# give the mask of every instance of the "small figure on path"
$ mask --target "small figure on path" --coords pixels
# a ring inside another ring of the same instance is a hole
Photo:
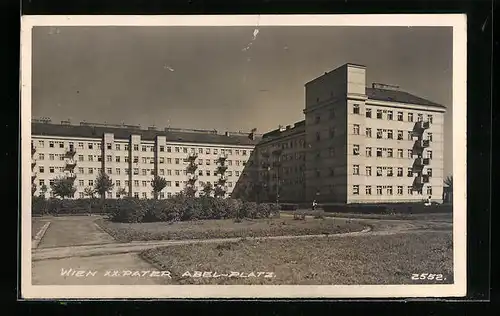
[[[312,204],[312,210],[316,210],[317,203],[315,199]]]

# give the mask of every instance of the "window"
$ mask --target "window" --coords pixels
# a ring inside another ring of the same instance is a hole
[[[407,191],[408,195],[412,195],[413,193],[413,189],[410,185],[407,189]]]
[[[354,124],[353,127],[353,131],[354,135],[359,135],[360,131],[360,126],[358,124]]]
[[[370,195],[372,194],[371,185],[370,187],[369,185],[365,187],[365,191],[366,195]]]
[[[142,171],[142,175],[144,176],[147,175],[147,170],[145,169],[140,170]]]
[[[397,186],[397,194],[399,195],[403,195],[403,186]]]
[[[44,160],[44,155],[45,154],[41,153],[39,155],[39,160]]]
[[[428,186],[426,190],[426,194],[430,196],[432,196],[432,187],[430,186]]]
[[[408,169],[407,176],[409,177],[413,177],[413,171],[411,167],[409,168]]]
[[[206,159],[205,163],[207,164],[205,165],[210,165],[211,163],[210,159]]]
[[[179,181],[175,181],[175,187],[179,187],[180,186],[180,182]]]
[[[429,168],[427,170],[427,175],[430,177],[432,177],[432,170],[433,169]]]
[[[125,156],[124,158],[124,162],[127,163],[129,162],[129,156]]]
[[[107,162],[111,162],[112,160],[112,156],[111,155],[107,155],[106,160],[107,158]]]
[[[393,168],[391,167],[387,167],[387,175],[388,177],[392,177],[393,175]]]
[[[84,185],[84,180],[79,180],[79,186],[84,186],[85,184]]]
[[[412,159],[413,157],[413,153],[412,149],[409,149],[408,152],[408,158]]]
[[[432,133],[428,133],[427,136],[427,140],[430,142],[432,142],[433,138],[433,134]]]
[[[402,130],[398,130],[397,133],[397,140],[403,140],[403,132]]]
[[[376,156],[378,157],[382,157],[382,148],[377,148],[377,151]]]
[[[138,144],[134,144],[133,146],[133,150],[136,151],[140,150],[139,149],[139,145]]]
[[[398,158],[403,158],[403,149],[399,149],[398,148],[397,153]]]
[[[370,128],[366,128],[366,132],[365,133],[366,137],[367,137],[371,138],[372,136],[372,129]]]
[[[79,167],[78,170],[80,174],[84,174],[84,168],[83,167]]]
[[[413,141],[413,132],[412,131],[408,131],[408,139],[409,141]]]
[[[54,142],[53,141],[49,141],[49,146],[50,148],[54,148]]]
[[[432,150],[427,150],[426,155],[426,156],[428,159],[432,159]]]
[[[335,118],[335,109],[330,109],[329,112],[329,118],[331,119]]]
[[[372,116],[372,112],[371,108],[366,108],[366,110],[365,114],[366,118],[371,118]]]
[[[94,168],[88,168],[88,172],[89,174],[93,174]]]
[[[129,150],[129,144],[124,144],[124,150],[127,151]]]
[[[240,175],[240,171],[235,171],[235,175],[238,176]]]
[[[107,172],[108,174],[112,174],[112,168],[107,168]]]
[[[144,146],[141,146],[142,151],[145,152],[147,151],[147,147],[143,145]]]
[[[133,171],[134,176],[135,175],[139,175],[139,168],[134,168]]]
[[[320,141],[321,139],[320,132],[316,132],[316,141]]]
[[[184,147],[183,148],[183,153],[188,153],[188,148]]]
[[[433,116],[432,115],[428,115],[427,118],[428,122],[432,124],[433,122]]]
[[[171,164],[172,163],[172,159],[171,158],[167,158],[167,164]],[[163,163],[161,162],[162,160],[160,156],[160,158],[160,163]]]
[[[393,111],[388,111],[387,114],[387,119],[389,120],[393,120]]]
[[[353,155],[359,155],[359,147],[361,146],[357,145],[353,145]]]
[[[359,165],[353,165],[353,175],[359,175]]]
[[[54,154],[49,154],[49,160],[54,160]],[[84,161],[82,160],[84,159],[80,160],[80,161]],[[81,157],[83,157],[82,155]]]
[[[50,173],[54,173],[55,172],[55,168],[53,167],[49,167],[49,171]]]
[[[103,158],[99,155],[97,156],[97,160],[100,162],[102,159]]]
[[[359,195],[359,185],[353,185],[353,195]]]
[[[44,141],[38,141],[38,146],[36,147],[43,148],[44,148]]]
[[[142,162],[143,164],[147,163],[147,158],[146,157],[142,157]]]
[[[417,113],[417,120],[418,122],[422,122],[423,120],[423,114],[419,113],[418,115]]]
[[[377,139],[382,139],[382,129],[377,129]]]
[[[397,175],[398,177],[402,177],[403,175],[403,169],[402,167],[398,167],[397,170]]]
[[[160,157],[159,159],[159,163],[162,164],[166,163],[165,162],[165,161],[164,157]]]
[[[397,120],[399,121],[403,121],[403,112],[397,112]]]
[[[139,186],[139,180],[134,180],[134,186],[137,187]]]
[[[371,157],[372,155],[372,148],[370,147],[366,147],[366,155],[367,157]]]
[[[392,158],[393,156],[393,149],[391,148],[387,148],[387,157]]]
[[[115,146],[115,150],[119,151],[120,149],[120,144],[116,144]]]
[[[380,110],[377,110],[377,119],[382,119],[382,110],[378,109]]]
[[[165,146],[160,146],[159,149],[160,147],[160,152],[164,152],[165,150]]]
[[[116,156],[115,159],[115,160],[118,164],[120,161],[120,156]]]
[[[408,113],[408,120],[409,122],[413,122],[413,113]]]
[[[117,175],[120,175],[120,168],[116,168],[115,170]]]
[[[88,145],[88,149],[93,149],[93,143],[89,143]]]
[[[93,161],[93,155],[88,155],[88,161]]]
[[[334,129],[333,127],[329,129],[329,136],[330,138],[334,138],[335,136],[335,127]]]
[[[147,193],[146,192],[142,192],[142,198],[145,199],[147,198]]]
[[[370,176],[372,175],[372,171],[371,166],[367,166],[365,167],[366,171],[366,176]]]
[[[376,172],[376,176],[382,176],[382,167],[377,167]]]
[[[353,114],[360,114],[360,105],[358,104],[353,104]]]
[[[387,191],[387,195],[393,195],[393,187],[391,186],[387,186],[386,191],[387,189],[386,193]]]
[[[42,179],[39,180],[39,185],[42,186],[44,185],[44,180]]]
[[[142,186],[145,187],[147,186],[147,181],[142,181]]]
[[[134,192],[134,198],[139,198],[139,193],[138,192]]]
[[[377,191],[377,195],[382,195],[382,186],[378,186],[376,187]]]
[[[91,178],[89,181],[88,179],[88,184],[89,186],[93,186],[94,184],[94,182]]]
[[[393,130],[388,130],[387,133],[387,138],[389,139],[393,139]]]

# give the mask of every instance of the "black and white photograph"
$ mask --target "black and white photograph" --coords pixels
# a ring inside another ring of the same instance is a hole
[[[21,291],[24,298],[285,298],[289,297],[334,298],[454,297],[466,296],[466,19],[464,15],[342,15],[296,16],[281,15],[215,16],[23,16],[21,44],[22,252]]]

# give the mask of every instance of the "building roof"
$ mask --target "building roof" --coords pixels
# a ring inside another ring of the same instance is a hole
[[[380,88],[367,87],[365,92],[368,98],[374,100],[394,102],[421,105],[427,106],[438,107],[444,109],[447,107],[436,103],[416,96],[401,90],[379,89]]]
[[[61,124],[45,123],[34,122],[32,125],[32,135],[47,136],[77,137],[82,138],[100,138],[106,133],[113,133],[116,139],[129,139],[131,135],[140,135],[141,139],[150,141],[154,140],[156,136],[165,136],[168,141],[194,143],[221,144],[231,145],[254,146],[260,141],[261,137],[256,136],[253,140],[247,135],[218,134],[215,132],[205,131],[207,132],[195,132],[175,131],[169,130],[165,131],[159,130],[148,130],[132,128],[127,128],[100,126],[65,125]]]

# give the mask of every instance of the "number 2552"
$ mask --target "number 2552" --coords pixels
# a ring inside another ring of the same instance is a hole
[[[419,274],[412,274],[411,279],[414,280],[433,280],[440,281],[444,280],[444,278],[442,274],[434,274],[423,273]]]

